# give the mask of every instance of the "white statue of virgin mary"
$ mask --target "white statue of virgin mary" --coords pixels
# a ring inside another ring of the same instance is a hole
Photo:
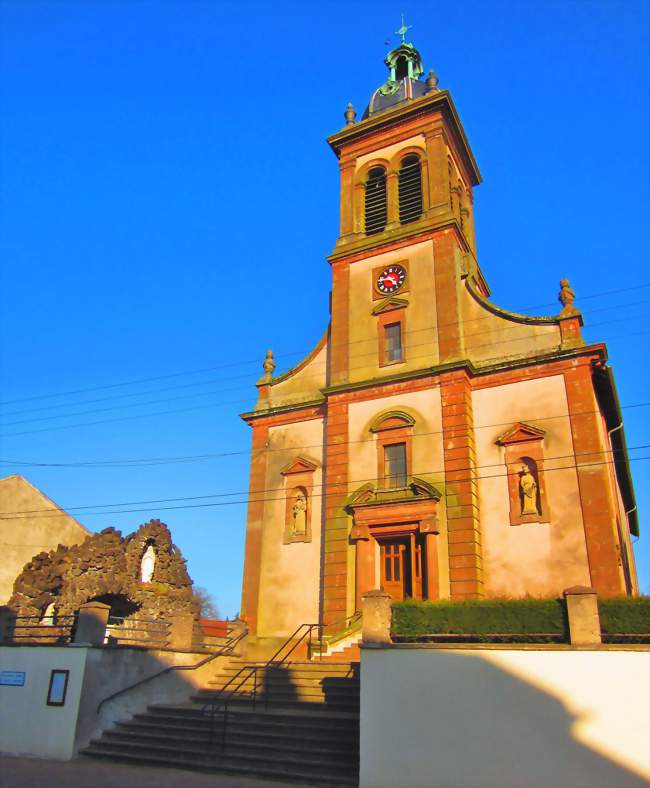
[[[154,547],[150,544],[144,552],[141,563],[141,581],[144,583],[149,583],[152,579],[154,572],[156,557]]]

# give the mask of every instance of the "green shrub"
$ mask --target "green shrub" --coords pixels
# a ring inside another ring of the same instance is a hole
[[[542,633],[553,636],[544,639],[548,640],[567,639],[567,627],[564,603],[562,599],[541,600],[535,599],[505,600],[494,599],[490,600],[453,602],[449,601],[425,602],[410,600],[392,604],[392,635],[398,639],[405,640],[421,639],[427,636],[450,634],[476,636],[472,639],[484,642],[493,639],[494,635],[511,636],[501,639],[511,642],[528,640],[525,636]]]
[[[604,635],[621,633],[626,634],[650,634],[650,597],[646,596],[636,597],[604,598],[598,600],[598,606],[601,624],[601,630]]]

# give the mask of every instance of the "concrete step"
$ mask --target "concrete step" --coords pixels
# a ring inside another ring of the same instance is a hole
[[[256,668],[259,673],[287,672],[315,676],[320,674],[331,676],[359,675],[359,662],[342,661],[328,663],[317,659],[311,662],[285,663],[276,666],[263,663],[246,662],[236,663],[232,661],[220,668],[220,674],[234,674],[243,669]]]
[[[296,686],[311,686],[360,687],[360,676],[319,675],[291,672],[287,671],[284,675],[279,675],[275,672],[257,673],[257,684],[285,685],[289,682]],[[233,685],[242,684],[255,684],[255,675],[242,674],[236,678],[236,674],[230,675],[220,674],[208,679],[207,683],[211,685],[217,684],[222,685],[232,681]]]
[[[347,785],[356,786],[358,782],[358,771],[345,774],[334,774],[325,776],[323,773],[315,775],[310,771],[304,773],[297,769],[293,769],[289,772],[281,768],[267,765],[263,767],[259,766],[252,768],[246,763],[229,763],[206,760],[197,761],[194,757],[178,756],[171,754],[149,754],[117,750],[109,751],[90,746],[81,751],[82,755],[110,761],[115,761],[146,766],[166,767],[213,773],[224,773],[280,780],[300,781],[322,786]]]
[[[250,696],[255,681],[246,680],[228,703],[228,713],[225,717],[217,694],[240,669],[251,664],[233,659],[185,704],[153,704],[146,711],[119,722],[83,751],[86,756],[145,764],[306,782],[323,785],[356,785],[358,780],[359,724],[359,691],[358,666],[344,663],[329,665],[299,661],[280,668],[259,662],[257,702],[253,705]],[[210,705],[212,699],[216,701],[213,715]],[[227,686],[223,695],[231,695]]]
[[[266,706],[278,709],[286,709],[291,708],[309,710],[316,710],[320,708],[339,710],[339,709],[358,713],[360,700],[351,698],[338,698],[334,699],[314,697],[308,698],[301,698],[291,694],[274,693],[268,696],[258,693],[254,701],[252,696],[245,693],[238,694],[226,698],[229,708],[242,704],[250,707],[254,702],[257,708]],[[204,705],[214,700],[217,707],[223,706],[225,698],[209,691],[202,691],[201,693],[190,697],[193,702]]]
[[[229,715],[228,725],[234,730],[249,731],[282,735],[289,734],[299,738],[315,736],[336,740],[358,739],[359,725],[358,715],[354,716],[346,713],[309,715],[270,715],[265,713],[249,712],[238,710]],[[201,732],[207,731],[212,723],[210,717],[204,714],[182,715],[161,712],[157,713],[150,712],[135,715],[131,720],[126,720],[116,723],[121,725],[168,728],[172,730],[181,730]],[[215,728],[220,728],[222,723],[222,715],[217,715],[214,722]]]
[[[286,727],[280,730],[274,728],[255,725],[237,725],[230,719],[226,731],[228,741],[238,744],[250,743],[263,745],[296,746],[326,750],[330,752],[339,751],[348,753],[358,751],[359,730],[342,732],[335,729],[327,731],[317,729],[303,730],[297,727]],[[117,723],[115,728],[104,733],[109,739],[115,734],[133,737],[153,737],[162,741],[195,742],[209,742],[212,738],[221,740],[223,733],[223,725],[216,723],[212,729],[209,723],[203,726],[196,726],[136,721]]]
[[[241,685],[231,685],[210,682],[196,693],[202,695],[206,694],[214,695],[221,693],[227,697],[234,694],[249,695],[255,692],[258,696],[265,695],[272,697],[279,695],[288,695],[298,698],[314,698],[349,699],[358,701],[360,696],[360,686],[345,686],[293,685],[266,683],[256,685],[252,682]]]
[[[81,752],[86,755],[120,758],[124,756],[173,765],[183,764],[185,767],[219,771],[234,771],[265,776],[312,780],[316,778],[322,781],[355,783],[358,766],[354,760],[342,764],[338,758],[307,756],[299,752],[292,757],[265,754],[259,755],[247,748],[235,750],[228,747],[222,752],[215,751],[209,754],[199,750],[170,750],[167,745],[157,746],[151,743],[144,745],[139,742],[112,742],[103,738],[94,741]]]
[[[274,670],[258,669],[257,674],[257,681],[282,681],[289,682],[303,681],[340,683],[358,681],[360,680],[359,674],[352,671],[328,672],[324,666],[319,665],[317,670],[309,670],[305,669],[295,670],[288,669]],[[254,680],[254,673],[244,669],[243,671],[231,670],[223,670],[211,677],[209,681],[237,681]]]
[[[209,727],[199,732],[172,730],[161,728],[145,728],[141,726],[119,725],[114,729],[108,730],[103,734],[102,741],[129,743],[139,742],[144,745],[150,744],[170,748],[176,751],[185,750],[209,755],[212,744],[218,749],[221,744],[225,742],[229,752],[250,751],[259,754],[281,754],[294,755],[299,741],[299,751],[310,756],[334,756],[344,759],[354,759],[358,752],[358,742],[341,739],[334,741],[326,739],[322,740],[317,737],[295,737],[289,733],[279,734],[275,733],[235,730],[228,724],[225,734],[222,726],[211,731]]]
[[[359,708],[351,712],[337,709],[332,710],[320,704],[299,704],[297,708],[285,709],[277,709],[270,706],[266,709],[262,703],[254,710],[251,703],[233,704],[232,712],[240,717],[257,717],[261,715],[273,722],[290,719],[310,724],[328,726],[331,720],[336,720],[338,725],[358,723],[359,717]],[[146,713],[154,715],[172,716],[178,719],[206,719],[206,714],[202,711],[205,704],[192,702],[182,705],[172,705],[158,704],[149,706]]]

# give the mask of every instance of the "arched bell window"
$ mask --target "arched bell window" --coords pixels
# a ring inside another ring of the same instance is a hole
[[[422,192],[421,163],[417,155],[413,154],[405,157],[402,161],[398,176],[399,218],[402,225],[419,219],[422,214],[423,206]]]
[[[376,234],[381,232],[385,229],[387,221],[387,201],[386,172],[383,167],[372,167],[368,174],[368,179],[365,185],[365,231],[366,235]]]

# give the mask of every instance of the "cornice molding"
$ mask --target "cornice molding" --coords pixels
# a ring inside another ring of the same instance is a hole
[[[327,141],[334,152],[339,157],[344,146],[352,141],[374,133],[386,127],[413,117],[426,115],[439,109],[458,137],[462,154],[474,185],[478,185],[482,179],[479,169],[470,147],[468,140],[449,91],[442,90],[435,93],[428,94],[421,98],[408,101],[394,108],[368,118],[350,126],[346,126],[340,131],[328,137]]]

